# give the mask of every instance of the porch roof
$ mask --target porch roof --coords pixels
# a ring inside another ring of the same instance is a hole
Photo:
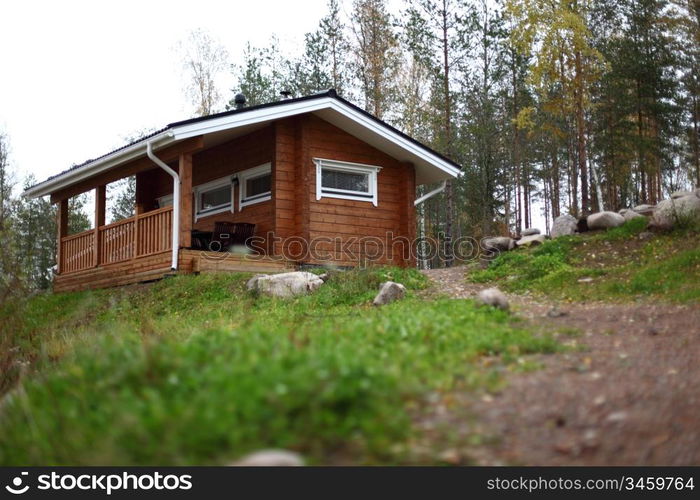
[[[242,108],[203,117],[174,122],[140,139],[99,157],[74,166],[25,190],[24,195],[31,198],[48,195],[139,158],[146,156],[146,143],[151,141],[154,151],[193,137],[203,136],[207,147],[231,138],[232,133],[239,135],[265,126],[275,120],[306,113],[313,113],[327,121],[391,156],[399,160],[413,163],[416,169],[416,180],[418,184],[427,184],[457,177],[461,166],[337,95],[334,89],[313,95]]]

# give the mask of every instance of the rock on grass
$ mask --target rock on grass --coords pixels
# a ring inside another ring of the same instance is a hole
[[[620,226],[625,223],[625,218],[621,215],[617,213],[608,211],[604,211],[589,215],[587,218],[587,225],[590,230],[601,229],[608,229]]]
[[[270,449],[258,451],[245,456],[230,465],[235,466],[244,466],[255,467],[268,466],[277,467],[304,466],[304,459],[298,454],[290,451]]]
[[[558,217],[554,220],[551,232],[551,237],[554,238],[567,235],[571,235],[577,232],[577,219],[569,214],[565,214]]]
[[[505,310],[509,310],[509,303],[507,298],[504,293],[497,288],[489,288],[479,292],[476,298],[476,302],[480,304],[494,307],[498,309]]]
[[[405,286],[399,283],[396,283],[392,281],[388,281],[381,284],[379,292],[373,300],[373,305],[378,306],[385,305],[404,298],[406,290]]]

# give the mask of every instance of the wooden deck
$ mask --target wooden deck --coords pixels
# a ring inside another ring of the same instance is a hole
[[[172,271],[171,266],[172,255],[170,251],[150,255],[120,262],[58,275],[54,277],[54,292],[62,292],[114,287],[157,280],[167,276],[205,272],[241,272],[270,273],[290,271],[296,269],[295,263],[272,257],[227,253],[208,252],[197,250],[184,249],[179,251],[179,271]]]

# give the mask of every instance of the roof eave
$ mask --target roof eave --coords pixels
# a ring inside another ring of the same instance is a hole
[[[229,129],[266,121],[272,121],[290,116],[322,110],[331,109],[361,124],[367,129],[383,137],[455,178],[459,176],[461,170],[450,161],[438,155],[423,145],[398,132],[388,125],[365,113],[361,112],[338,98],[328,96],[312,100],[290,103],[289,107],[271,107],[258,109],[246,114],[223,116],[173,127],[172,131],[175,139],[179,140]]]
[[[158,148],[189,138],[253,124],[321,110],[330,109],[360,124],[367,129],[440,170],[450,177],[457,178],[460,174],[459,166],[389,125],[339,97],[334,92],[325,94],[312,96],[291,101],[287,105],[263,106],[244,113],[233,113],[229,112],[206,118],[201,118],[170,124],[165,130],[75,169],[31,187],[24,191],[23,195],[32,198],[48,195],[117,166],[145,155],[146,140]]]
[[[146,142],[150,141],[157,149],[176,141],[171,130],[166,130],[156,135],[146,138],[127,147],[61,175],[35,185],[25,190],[22,195],[30,199],[48,195],[106,171],[117,165],[127,162],[145,155]]]

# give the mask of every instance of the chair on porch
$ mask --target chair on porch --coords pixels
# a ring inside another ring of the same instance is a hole
[[[191,248],[196,249],[203,250],[207,250],[210,242],[212,238],[213,232],[209,231],[191,230]]]
[[[255,224],[247,223],[234,223],[222,221],[217,221],[215,225],[208,247],[210,251],[224,252],[229,250],[231,246],[245,246],[248,239],[254,235]]]
[[[233,237],[232,245],[239,246],[248,246],[248,241],[254,234],[255,224],[249,223],[235,223],[234,225],[235,227]]]

